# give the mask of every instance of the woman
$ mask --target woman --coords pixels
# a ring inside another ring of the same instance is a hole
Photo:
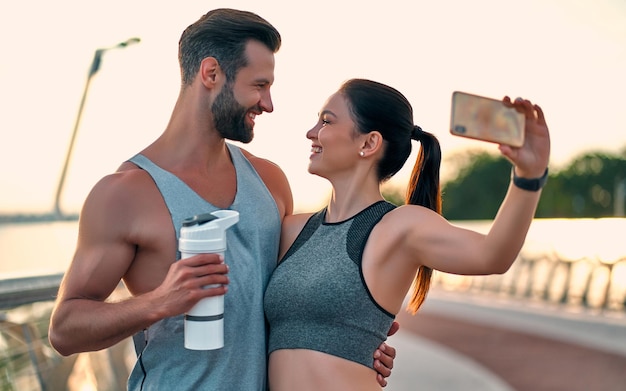
[[[393,88],[370,80],[354,79],[346,82],[325,103],[317,123],[306,135],[312,142],[309,172],[327,179],[332,183],[332,195],[327,206],[318,213],[293,215],[284,220],[281,239],[280,262],[271,279],[265,294],[265,309],[270,328],[269,380],[272,391],[291,390],[380,390],[371,363],[371,353],[386,337],[386,333],[412,286],[409,308],[414,314],[425,299],[433,270],[466,275],[485,275],[507,271],[519,253],[538,204],[541,186],[545,183],[550,147],[549,135],[542,109],[527,100],[503,98],[504,103],[525,114],[526,122],[524,146],[516,148],[500,144],[500,152],[513,163],[515,178],[487,235],[453,226],[441,216],[441,199],[439,182],[440,148],[436,138],[413,124],[412,107],[405,97]],[[379,186],[400,170],[411,152],[411,140],[420,141],[421,149],[411,176],[406,205],[396,207],[383,199]]]

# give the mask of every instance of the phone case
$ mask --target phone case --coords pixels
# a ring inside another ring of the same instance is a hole
[[[505,106],[502,101],[454,90],[452,97],[452,105],[450,131],[453,135],[518,147],[522,146],[524,141],[524,130],[525,120],[524,115],[511,108]]]

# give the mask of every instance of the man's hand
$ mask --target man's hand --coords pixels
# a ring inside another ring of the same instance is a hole
[[[390,377],[393,367],[393,363],[396,356],[396,349],[383,342],[374,353],[374,368],[377,372],[377,380],[381,387],[385,387],[387,384],[386,378]],[[388,336],[394,335],[399,329],[399,323],[394,320],[388,332]]]
[[[222,295],[226,293],[229,281],[227,276],[228,268],[223,262],[223,257],[216,254],[199,254],[192,257],[180,260],[172,264],[162,284],[150,293],[156,298],[163,312],[163,317],[175,316],[189,311],[197,302],[203,298]],[[204,288],[212,284],[212,288]]]

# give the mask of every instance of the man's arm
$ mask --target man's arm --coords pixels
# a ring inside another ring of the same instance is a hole
[[[381,387],[384,387],[388,384],[386,378],[390,377],[393,367],[393,363],[396,356],[396,349],[389,345],[383,342],[374,353],[374,368],[377,372],[377,380]],[[394,320],[388,332],[388,336],[394,335],[399,329],[399,323]]]
[[[201,298],[225,293],[226,288],[201,289],[206,284],[227,284],[226,268],[217,255],[202,255],[173,263],[173,256],[168,252],[169,261],[163,263],[164,255],[159,253],[160,247],[150,248],[151,234],[146,225],[153,225],[142,215],[147,212],[145,198],[137,194],[136,178],[132,174],[120,173],[105,178],[96,185],[88,197],[81,213],[77,248],[71,264],[64,277],[50,322],[49,337],[52,346],[63,355],[108,348],[163,318],[185,312]],[[145,251],[142,262],[148,262],[143,269],[145,282],[128,286],[134,297],[118,302],[107,302],[109,296],[138,259],[138,254]]]

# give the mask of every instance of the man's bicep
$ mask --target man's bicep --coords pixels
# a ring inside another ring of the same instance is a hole
[[[128,242],[128,232],[129,226],[123,211],[123,206],[113,199],[107,199],[107,193],[98,194],[95,188],[86,201],[80,215],[78,239],[75,253],[64,280],[63,293],[66,298],[84,298],[103,301],[113,292],[132,263],[135,253],[135,246]]]

